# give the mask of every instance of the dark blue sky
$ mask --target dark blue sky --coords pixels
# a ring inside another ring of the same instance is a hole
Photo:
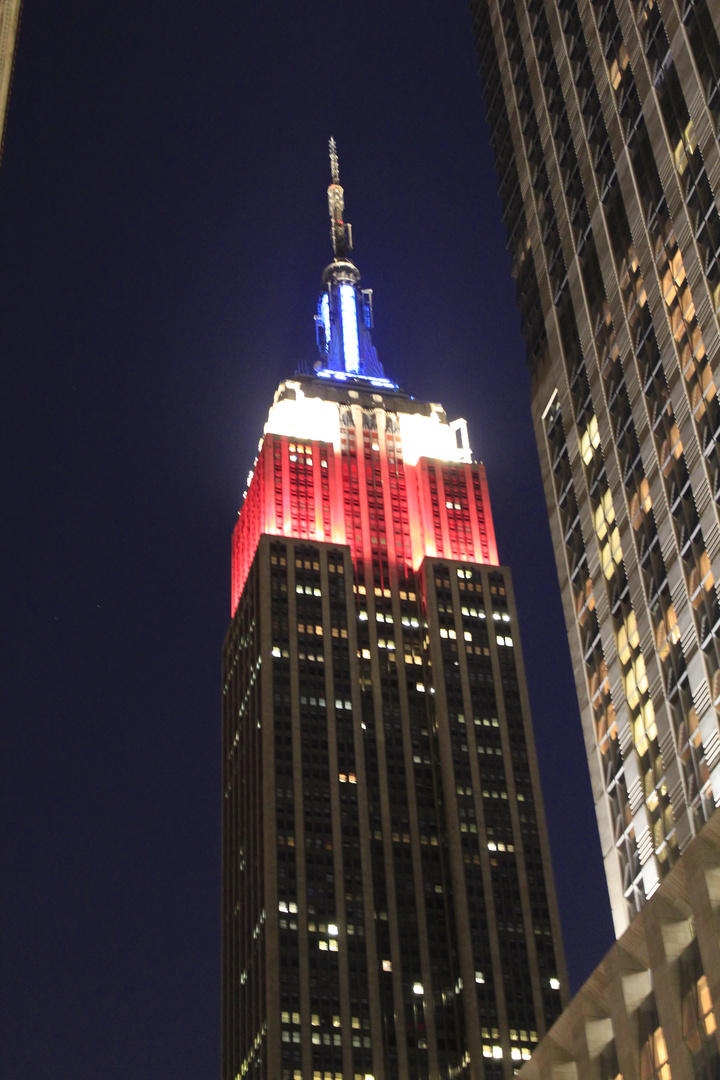
[[[61,5],[26,0],[0,174],[0,354],[2,358],[2,841],[3,871],[0,1071],[6,1080],[98,1080],[213,1078],[219,1073],[220,650],[229,615],[229,537],[275,385],[314,353],[313,315],[323,268],[330,259],[326,142],[334,134],[363,284],[374,289],[375,343],[387,372],[415,396],[443,402],[450,417],[466,416],[473,448],[487,469],[501,560],[513,568],[571,980],[576,989],[611,943],[611,924],[529,407],[529,387],[466,6],[428,0],[216,3],[71,0]]]

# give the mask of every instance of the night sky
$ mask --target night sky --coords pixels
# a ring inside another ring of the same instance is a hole
[[[501,560],[513,570],[572,989],[577,989],[612,942],[611,922],[529,405],[530,391],[465,0],[243,2],[25,0],[0,177],[0,355],[2,363],[2,1021],[0,1071],[5,1080],[215,1079],[219,1074],[220,902],[220,650],[229,617],[230,535],[275,386],[316,353],[313,319],[323,267],[330,261],[327,141],[334,134],[363,286],[374,288],[375,343],[387,374],[417,397],[443,402],[450,418],[466,417],[474,453],[486,464]]]

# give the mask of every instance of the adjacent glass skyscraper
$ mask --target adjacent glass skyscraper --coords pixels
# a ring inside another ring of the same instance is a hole
[[[717,126],[720,119],[720,6],[699,0],[471,0],[474,25],[532,383],[532,407],[569,634],[616,931],[620,934],[720,803],[720,613],[716,583],[720,569],[720,407],[716,390],[720,357],[720,152]]]
[[[315,370],[283,382],[276,393],[232,540],[232,621],[224,647],[223,800],[223,1077],[227,1080],[414,1080],[444,1078],[509,1079],[558,1015],[566,997],[564,966],[510,574],[498,562],[484,468],[472,460],[464,420],[449,424],[441,405],[416,401],[385,376],[371,342],[372,300],[349,256],[350,241],[333,144],[329,197],[335,258],[326,270],[316,319],[319,355]]]

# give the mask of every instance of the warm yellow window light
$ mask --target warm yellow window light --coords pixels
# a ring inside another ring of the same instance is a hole
[[[658,1027],[650,1036],[641,1050],[640,1073],[641,1080],[672,1080],[664,1035],[662,1027]]]
[[[652,506],[652,500],[650,495],[648,479],[643,478],[637,490],[632,497],[630,507],[630,516],[632,521],[633,527],[636,531],[641,527],[643,516],[649,512]]]
[[[625,676],[625,689],[626,699],[629,707],[632,711],[638,706],[640,699],[640,695],[645,694],[648,688],[648,683],[644,659],[641,652],[635,658]]]
[[[639,637],[637,626],[635,613],[631,610],[617,634],[617,645],[618,655],[622,665],[624,666],[628,664],[633,650],[637,648],[639,644]]]
[[[607,533],[608,527],[612,525],[615,519],[615,514],[611,492],[608,488],[602,497],[595,511],[594,518],[596,534],[599,540],[603,540]]]
[[[680,641],[681,633],[674,605],[671,604],[656,630],[655,641],[659,657],[662,661],[668,656],[671,644],[675,644]]]
[[[601,549],[601,563],[604,576],[609,580],[614,573],[615,567],[622,561],[622,550],[620,539],[619,529],[615,526],[610,531],[606,542]]]
[[[715,1033],[717,1026],[713,1010],[711,995],[706,976],[703,974],[698,981],[697,985],[698,989],[698,1001],[700,1014],[705,1026],[706,1035],[710,1036]]]
[[[580,448],[581,456],[585,464],[589,465],[593,457],[593,452],[600,444],[600,439],[597,420],[596,416],[593,414],[590,419],[585,430],[582,435],[580,441]]]

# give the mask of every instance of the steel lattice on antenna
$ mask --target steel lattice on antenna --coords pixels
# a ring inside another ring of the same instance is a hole
[[[328,189],[328,202],[331,221],[331,236],[335,258],[341,260],[346,258],[348,253],[352,248],[352,241],[351,226],[343,222],[344,200],[344,192],[339,180],[339,168],[336,144],[334,138],[330,136],[329,145],[329,152],[331,168],[331,183]]]
[[[339,170],[337,150],[334,138],[331,136],[329,140],[329,153],[331,165],[331,169],[332,183],[337,185],[339,182]]]

